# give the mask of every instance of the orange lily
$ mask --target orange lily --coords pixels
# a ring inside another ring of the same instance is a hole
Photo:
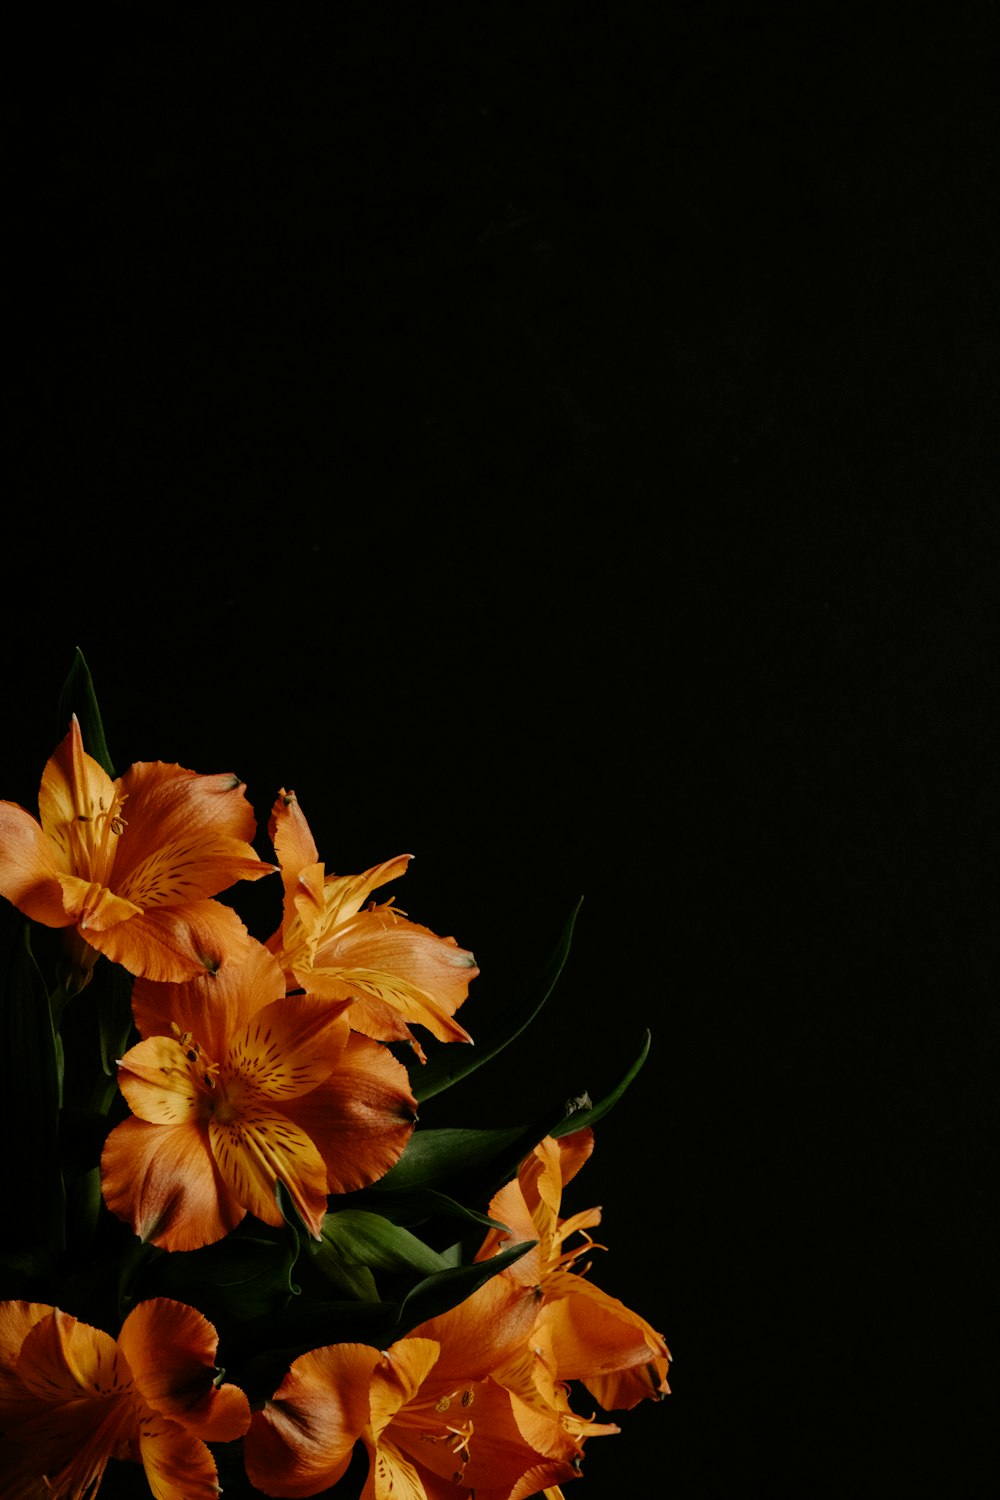
[[[280,1178],[313,1236],[319,1238],[329,1193],[350,1191],[371,1184],[397,1162],[412,1132],[416,1111],[405,1068],[381,1045],[351,1032],[342,1006],[310,996],[286,996],[282,971],[273,956],[255,942],[248,958],[236,964],[219,954],[211,972],[179,986],[136,981],[132,1011],[142,1040],[119,1061],[119,1087],[134,1114],[109,1132],[101,1158],[102,1189],[107,1206],[143,1240],[170,1250],[194,1249],[222,1238],[250,1212],[271,1225],[283,1223],[274,1193]]]
[[[75,929],[68,988],[79,989],[88,981],[99,952],[136,975],[159,981],[180,981],[205,970],[207,953],[218,947],[231,956],[242,952],[250,939],[235,912],[212,898],[239,879],[255,880],[275,869],[259,859],[250,843],[256,824],[239,778],[233,775],[201,775],[174,764],[138,762],[114,781],[84,749],[79,724],[74,715],[69,732],[48,761],[41,780],[38,821],[16,803],[0,802],[0,893],[29,918],[48,927]]]
[[[667,1377],[671,1355],[661,1335],[642,1317],[586,1279],[586,1271],[573,1270],[575,1261],[596,1247],[585,1231],[601,1222],[601,1209],[593,1208],[564,1219],[559,1217],[563,1187],[575,1176],[593,1151],[593,1131],[586,1128],[560,1139],[544,1138],[522,1165],[518,1176],[491,1199],[490,1215],[508,1226],[508,1232],[490,1230],[476,1258],[484,1261],[509,1244],[536,1238],[538,1245],[500,1274],[522,1285],[539,1288],[538,1312],[527,1351],[501,1376],[523,1393],[533,1389],[550,1400],[553,1384],[578,1379],[604,1410],[628,1410],[647,1398],[659,1399],[669,1393]],[[565,1242],[577,1232],[583,1235],[582,1243],[566,1251]]]
[[[217,1334],[212,1324],[193,1308],[163,1297],[134,1306],[116,1339],[50,1305],[18,1301],[0,1303],[0,1464],[7,1500],[93,1500],[110,1458],[142,1462],[152,1492],[161,1500],[215,1500],[219,1488],[215,1461],[206,1443],[235,1440],[245,1432],[251,1416],[246,1395],[234,1384],[215,1385]]]
[[[285,893],[282,924],[266,945],[280,960],[289,989],[299,988],[328,999],[350,1001],[347,1016],[352,1029],[382,1041],[406,1040],[422,1062],[425,1055],[406,1022],[419,1023],[439,1040],[471,1042],[470,1036],[453,1018],[479,971],[472,953],[459,947],[453,937],[442,937],[408,920],[388,902],[363,906],[373,892],[404,873],[412,856],[406,853],[353,876],[327,875],[296,795],[282,790],[273,807],[269,830],[279,860]]]
[[[312,1351],[297,1359],[274,1396],[253,1417],[243,1446],[248,1476],[255,1487],[276,1498],[317,1495],[342,1477],[359,1440],[369,1452],[369,1474],[361,1500],[452,1500],[475,1493],[476,1500],[522,1500],[577,1474],[582,1443],[556,1423],[544,1422],[491,1376],[492,1367],[503,1364],[528,1336],[534,1315],[534,1294],[497,1276],[458,1306],[422,1325],[384,1352],[358,1344],[339,1344]]]

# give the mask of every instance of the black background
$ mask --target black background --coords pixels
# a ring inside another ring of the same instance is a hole
[[[37,14],[8,51],[11,148],[7,491],[4,795],[31,807],[55,736],[54,699],[77,644],[91,664],[115,762],[158,758],[243,777],[263,828],[278,786],[295,787],[328,867],[347,874],[406,850],[417,856],[395,898],[412,917],[474,949],[483,970],[460,1017],[471,1031],[520,993],[583,895],[568,969],[542,1017],[500,1060],[423,1113],[427,1123],[514,1124],[551,1098],[610,1087],[652,1031],[647,1066],[607,1120],[568,1206],[605,1206],[597,1280],[661,1328],[674,1351],[673,1396],[622,1418],[623,1435],[589,1444],[584,1495],[899,1492],[937,1472],[970,1494],[991,1418],[988,1265],[995,1062],[992,648],[995,554],[997,38],[993,5],[577,3],[527,5],[101,6]],[[257,886],[246,908],[265,936],[277,897]]]

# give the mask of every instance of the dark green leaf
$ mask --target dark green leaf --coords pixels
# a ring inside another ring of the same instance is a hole
[[[411,1086],[418,1102],[423,1102],[470,1074],[500,1052],[524,1030],[538,1013],[552,992],[568,957],[575,923],[582,901],[582,897],[572,912],[555,950],[522,1003],[505,1011],[499,1023],[482,1035],[477,1035],[474,1045],[454,1043],[448,1045],[412,1073]]]
[[[371,1208],[395,1224],[408,1227],[426,1223],[430,1220],[456,1220],[480,1227],[484,1230],[506,1227],[484,1213],[471,1209],[445,1194],[428,1188],[400,1189],[381,1189],[377,1184],[375,1188],[362,1190],[350,1196],[351,1206]]]
[[[299,1239],[288,1225],[272,1228],[248,1217],[222,1241],[190,1252],[163,1253],[152,1265],[143,1285],[143,1294],[169,1296],[196,1306],[217,1325],[226,1321],[242,1322],[274,1312],[299,1294],[291,1275],[300,1252]]]
[[[80,649],[76,648],[73,662],[61,690],[57,713],[57,744],[66,736],[74,713],[79,721],[85,750],[114,779],[115,773],[106,742],[103,725],[89,668]]]
[[[407,1229],[376,1213],[355,1209],[343,1209],[324,1215],[321,1244],[314,1251],[314,1259],[321,1264],[332,1254],[337,1263],[369,1267],[371,1271],[414,1272],[427,1276],[448,1268],[439,1255]]]
[[[651,1035],[647,1029],[639,1055],[612,1090],[595,1105],[591,1105],[568,1117],[550,1131],[553,1136],[560,1137],[595,1124],[599,1120],[617,1103],[639,1072],[646,1060],[650,1049]]]

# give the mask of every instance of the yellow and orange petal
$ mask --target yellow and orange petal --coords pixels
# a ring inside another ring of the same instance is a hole
[[[377,1040],[411,1042],[422,1061],[424,1056],[407,1023],[420,1024],[442,1041],[471,1041],[453,1015],[467,997],[470,982],[479,972],[473,955],[455,942],[409,920],[389,903],[364,905],[373,892],[404,873],[411,857],[403,854],[351,877],[326,874],[295,793],[282,791],[274,805],[269,826],[281,869],[285,895],[281,928],[266,943],[279,957],[289,988],[299,987],[332,1000],[350,1003],[348,1018],[352,1027]]]

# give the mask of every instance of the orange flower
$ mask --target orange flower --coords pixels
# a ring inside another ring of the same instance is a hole
[[[553,1384],[578,1379],[605,1410],[628,1410],[646,1398],[661,1398],[670,1392],[667,1377],[671,1355],[661,1335],[644,1319],[586,1279],[586,1273],[573,1270],[574,1262],[596,1247],[585,1231],[601,1222],[601,1210],[595,1207],[562,1220],[559,1216],[563,1187],[574,1177],[593,1151],[593,1131],[584,1129],[557,1140],[547,1136],[523,1163],[518,1176],[491,1199],[490,1215],[508,1226],[509,1232],[490,1231],[476,1258],[482,1262],[511,1243],[537,1238],[538,1244],[501,1274],[524,1286],[536,1285],[541,1295],[530,1341],[531,1353],[522,1352],[520,1360],[501,1376],[518,1389],[551,1393]],[[583,1242],[567,1251],[564,1243],[576,1233],[583,1233]]]
[[[260,861],[249,841],[256,825],[241,782],[235,775],[204,775],[160,762],[136,762],[125,775],[114,780],[85,751],[75,715],[68,733],[46,765],[39,790],[39,822],[15,803],[0,802],[0,892],[30,919],[52,928],[74,928],[77,938],[68,988],[79,989],[87,982],[99,952],[136,975],[159,981],[180,981],[205,970],[207,953],[218,947],[230,955],[242,952],[249,939],[235,912],[211,898],[240,879],[258,879],[275,868]]]
[[[476,1500],[522,1500],[577,1474],[582,1442],[556,1423],[544,1423],[490,1375],[527,1339],[534,1315],[534,1294],[496,1277],[455,1308],[421,1326],[384,1352],[354,1343],[328,1346],[298,1357],[273,1398],[254,1414],[243,1446],[248,1476],[255,1487],[276,1498],[317,1495],[344,1475],[358,1440],[368,1449],[370,1471],[364,1497],[396,1495],[402,1500],[452,1500],[475,1493]]]
[[[246,1432],[250,1417],[246,1395],[233,1384],[216,1385],[217,1331],[198,1311],[169,1299],[155,1298],[137,1305],[127,1316],[117,1339],[49,1305],[19,1301],[0,1303],[0,1469],[4,1477],[3,1495],[15,1500],[93,1500],[110,1458],[142,1462],[152,1492],[161,1500],[214,1500],[218,1493],[216,1464],[205,1442],[231,1441]]]
[[[119,1063],[119,1085],[134,1115],[114,1128],[106,1140],[101,1163],[102,1187],[107,1206],[143,1239],[170,1250],[194,1249],[220,1239],[250,1212],[271,1225],[283,1223],[275,1197],[277,1180],[283,1181],[310,1232],[318,1239],[329,1193],[350,1191],[371,1184],[395,1164],[409,1139],[416,1116],[406,1071],[383,1046],[351,1032],[341,1006],[309,996],[287,996],[279,963],[256,942],[247,959],[235,964],[220,955],[215,971],[181,985],[135,983],[132,1010],[142,1039]]]
[[[327,875],[295,794],[282,791],[274,804],[269,829],[278,856],[285,893],[282,925],[266,945],[280,960],[289,989],[298,988],[329,999],[350,1001],[347,1017],[353,1029],[381,1041],[408,1040],[422,1062],[425,1056],[406,1022],[419,1023],[441,1041],[472,1041],[469,1035],[452,1017],[467,995],[470,982],[479,972],[472,953],[458,947],[454,937],[443,938],[410,921],[389,902],[362,907],[373,891],[404,874],[411,855],[401,855],[354,876]]]

